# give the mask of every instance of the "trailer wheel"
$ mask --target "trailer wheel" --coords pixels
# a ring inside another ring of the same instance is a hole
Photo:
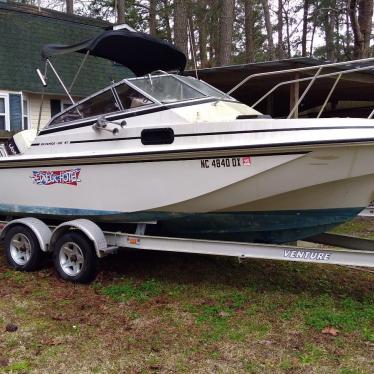
[[[27,227],[22,225],[17,225],[10,228],[5,237],[5,252],[8,264],[16,270],[25,271],[32,271],[37,269],[40,265],[42,259],[43,253],[40,247],[40,245],[33,231]]]
[[[71,231],[63,235],[58,239],[54,248],[53,256],[54,260],[54,266],[62,279],[78,283],[88,283],[95,279],[98,272],[98,258],[91,242],[82,234],[78,232]]]

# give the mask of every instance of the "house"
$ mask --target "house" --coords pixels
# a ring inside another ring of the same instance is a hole
[[[15,132],[25,129],[38,128],[40,107],[43,99],[43,104],[40,116],[40,125],[44,126],[48,120],[63,109],[71,105],[63,89],[54,75],[49,72],[47,86],[43,94],[43,87],[36,72],[37,67],[43,71],[44,65],[40,52],[43,45],[48,44],[73,44],[100,34],[104,29],[111,28],[111,23],[76,15],[70,15],[60,12],[12,2],[5,0],[0,0],[0,131],[5,130]],[[87,96],[108,85],[113,80],[117,81],[131,74],[126,68],[100,58],[88,57],[72,90],[71,94],[76,100]],[[71,55],[65,55],[54,59],[53,63],[64,81],[68,87],[73,80],[75,74],[84,56],[76,53]]]

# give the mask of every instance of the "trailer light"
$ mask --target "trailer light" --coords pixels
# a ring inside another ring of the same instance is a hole
[[[139,239],[135,237],[128,237],[127,241],[128,241],[129,244],[134,245],[139,245],[140,243],[140,239]]]

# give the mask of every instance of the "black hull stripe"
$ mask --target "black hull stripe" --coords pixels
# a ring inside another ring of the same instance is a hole
[[[282,132],[305,131],[331,130],[354,129],[374,129],[374,126],[337,126],[328,128],[324,127],[300,128],[269,129],[249,130],[232,131],[218,132],[196,133],[184,134],[175,134],[174,137],[176,138],[204,136],[231,135],[240,134],[267,133],[271,132],[273,133]],[[103,139],[95,139],[74,141],[70,141],[70,144],[95,143],[102,142],[120,141],[135,140],[139,140],[142,138],[134,136],[135,137],[130,137]],[[36,143],[31,146],[39,146],[41,143]]]
[[[5,166],[3,167],[0,162],[0,169],[4,169],[33,168],[62,166],[75,165],[92,165],[113,164],[136,163],[170,162],[179,161],[201,160],[206,159],[226,158],[243,157],[243,153],[236,153],[234,152],[227,155],[208,156],[204,156],[192,157],[192,156],[180,158],[158,159],[147,159],[127,160],[126,158],[120,159],[116,159],[121,156],[103,157],[95,157],[94,159],[81,162],[79,162],[83,159],[70,159],[64,160],[66,162],[62,162],[54,164],[49,163],[49,164],[38,163],[34,165],[21,165]],[[304,155],[310,153],[309,151],[296,151],[294,152],[278,152],[254,155],[247,154],[244,156],[259,157],[279,156],[288,155]],[[63,160],[59,160],[53,159],[53,161],[63,161]]]
[[[137,111],[133,112],[124,112],[117,114],[108,115],[106,120],[112,121],[145,115],[181,107],[198,105],[217,101],[217,99],[208,98],[206,99],[191,103],[192,102],[171,104],[160,106],[146,110]],[[86,121],[70,125],[66,124],[65,126],[62,124],[58,126],[45,129],[41,131],[39,135],[46,135],[52,133],[66,131],[74,129],[88,126],[92,125],[96,123],[97,119],[91,119]]]
[[[124,160],[123,162],[137,161],[142,162],[152,161],[155,156],[159,156],[156,161],[174,161],[173,155],[186,153],[186,157],[180,157],[180,159],[185,159],[192,158],[188,155],[199,152],[203,154],[195,159],[203,159],[208,157],[213,158],[222,158],[227,157],[218,154],[214,156],[210,155],[213,152],[231,152],[235,155],[235,151],[241,152],[236,155],[243,154],[243,151],[248,151],[249,155],[256,155],[256,151],[268,148],[271,154],[271,149],[282,147],[285,152],[277,152],[277,154],[287,154],[287,148],[294,147],[301,147],[306,148],[312,146],[339,145],[359,145],[362,143],[373,143],[369,145],[374,145],[374,138],[363,138],[361,139],[339,140],[319,141],[291,143],[262,144],[254,146],[243,146],[221,147],[203,148],[184,150],[171,150],[151,152],[124,153],[115,155],[111,154],[106,154],[90,156],[82,156],[74,158],[70,157],[45,158],[17,160],[5,160],[0,159],[0,168],[6,168],[42,166],[53,166],[53,162],[59,165],[66,165],[87,164],[94,159],[94,163],[104,163],[106,159],[114,159],[122,157],[128,158],[135,157],[144,157],[140,160]],[[303,153],[304,150],[290,152],[295,154]],[[99,159],[103,160],[101,162],[95,161]],[[306,153],[312,151],[306,149]],[[267,154],[257,154],[262,156]],[[206,157],[204,153],[208,154]],[[29,166],[26,164],[32,164]]]

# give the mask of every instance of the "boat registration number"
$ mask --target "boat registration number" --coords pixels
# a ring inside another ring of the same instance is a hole
[[[200,162],[201,168],[220,168],[235,167],[250,166],[251,164],[251,158],[248,156],[244,157],[237,157],[225,158],[205,159],[201,159]]]

